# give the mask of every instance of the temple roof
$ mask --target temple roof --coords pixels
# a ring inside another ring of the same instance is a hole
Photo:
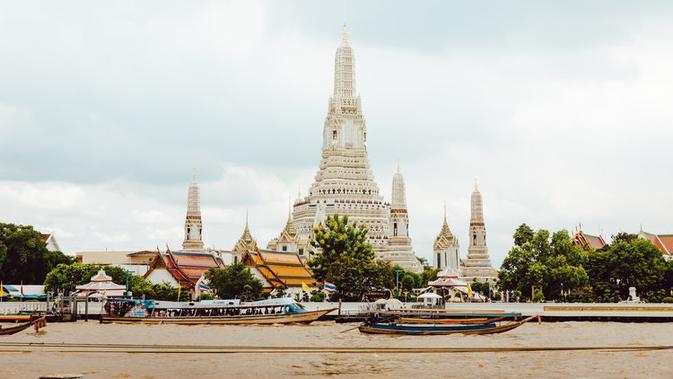
[[[291,212],[289,212],[288,219],[284,228],[280,235],[278,242],[289,242],[298,240],[298,234],[296,229],[294,223]]]
[[[168,250],[164,253],[157,252],[157,256],[151,265],[145,276],[146,279],[156,268],[165,268],[178,283],[184,287],[191,287],[195,285],[201,277],[211,268],[224,268],[224,263],[220,258],[213,254],[208,252],[182,252],[180,251],[172,252]]]
[[[435,240],[433,247],[434,250],[442,250],[450,246],[455,243],[455,238],[449,228],[447,220],[445,215],[442,227],[438,235]]]
[[[663,254],[673,254],[673,234],[655,234],[646,232],[641,230],[638,237],[644,238],[648,240],[654,244]]]
[[[247,212],[246,213],[246,220],[244,230],[241,236],[235,245],[233,251],[237,252],[242,253],[248,250],[253,249],[253,250],[257,248],[256,242],[252,236],[249,228]]]
[[[599,250],[603,248],[607,245],[606,241],[600,236],[596,236],[585,233],[580,229],[574,236],[574,242],[579,245],[585,248],[591,248],[589,249]]]
[[[257,269],[274,288],[301,287],[303,282],[309,286],[315,285],[315,280],[307,267],[305,266],[296,253],[286,253],[256,249],[247,251],[242,258],[242,262],[249,266]]]

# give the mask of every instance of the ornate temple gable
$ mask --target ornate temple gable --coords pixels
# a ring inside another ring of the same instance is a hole
[[[601,235],[595,236],[588,234],[584,233],[580,228],[575,234],[572,242],[586,249],[597,250],[604,248],[607,244]]]
[[[246,214],[246,220],[244,230],[241,236],[233,248],[233,252],[241,254],[249,250],[255,250],[257,247],[257,243],[252,236],[249,228],[247,211]]]
[[[445,249],[454,244],[456,240],[449,228],[447,220],[445,215],[444,219],[443,224],[439,233],[435,239],[433,246],[433,250],[441,250]]]
[[[200,208],[200,191],[196,179],[196,175],[194,172],[188,192],[187,207],[184,229],[184,234],[183,249],[188,250],[201,250],[205,247],[202,238],[202,220]]]

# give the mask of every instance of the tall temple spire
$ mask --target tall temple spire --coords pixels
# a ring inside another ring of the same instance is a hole
[[[192,181],[189,187],[187,203],[187,209],[184,228],[184,234],[183,249],[188,250],[201,250],[204,248],[204,244],[202,240],[202,220],[200,206],[200,192],[196,176],[196,172],[194,169],[192,177]]]
[[[392,200],[391,207],[398,209],[402,208],[406,209],[406,195],[405,184],[403,176],[400,171],[400,167],[398,163],[395,174],[393,175],[392,188]]]
[[[497,277],[497,273],[491,264],[487,246],[486,231],[483,213],[483,203],[481,194],[478,189],[476,179],[475,186],[471,196],[471,215],[469,229],[470,239],[467,258],[464,262],[463,275],[470,280],[474,279],[492,281]]]
[[[400,174],[396,180],[394,200],[395,206],[401,206],[400,211],[393,212],[392,206],[382,196],[369,164],[367,145],[367,126],[356,87],[354,51],[350,44],[348,32],[344,26],[341,31],[341,40],[336,50],[334,65],[334,86],[332,95],[329,99],[327,113],[323,126],[321,157],[314,181],[305,197],[294,203],[293,210],[293,224],[299,234],[300,248],[310,249],[308,242],[313,237],[314,227],[324,221],[326,217],[336,214],[349,216],[349,221],[355,222],[368,228],[368,239],[380,259],[391,261],[413,271],[420,272],[422,267],[414,255],[408,232],[408,222],[403,179]]]
[[[348,37],[348,33],[345,24],[342,29],[342,43],[337,50],[335,58],[334,96],[336,98],[352,98],[356,97],[355,75],[354,58],[353,51],[349,44]]]
[[[476,180],[475,183],[475,188],[471,196],[471,224],[475,223],[479,223],[484,224],[483,211],[483,206],[481,194],[478,190]]]

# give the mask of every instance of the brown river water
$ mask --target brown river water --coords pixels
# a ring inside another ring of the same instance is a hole
[[[13,336],[0,336],[0,378],[35,378],[50,374],[76,373],[88,378],[255,378],[323,377],[344,378],[484,378],[578,378],[673,378],[673,350],[599,351],[471,352],[414,352],[416,348],[477,347],[553,347],[673,345],[673,323],[620,323],[600,322],[528,323],[517,329],[500,335],[399,336],[365,335],[356,330],[345,331],[357,324],[336,324],[332,322],[317,322],[310,325],[245,326],[109,325],[82,321],[75,323],[52,323],[38,335],[29,330]],[[80,347],[75,351],[33,349],[17,352],[6,344],[10,342],[90,344],[175,345],[245,347],[326,347],[411,348],[403,353],[387,353],[374,350],[356,353],[320,352],[272,352],[200,353],[191,352],[169,353],[162,352],[136,353],[113,351],[95,351],[91,348]]]

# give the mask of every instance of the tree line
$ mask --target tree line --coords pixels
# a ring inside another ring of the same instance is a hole
[[[510,292],[510,299],[526,301],[615,302],[628,299],[630,287],[635,287],[641,300],[649,302],[673,302],[671,295],[673,288],[673,261],[666,262],[662,254],[652,243],[633,234],[621,233],[614,236],[611,243],[599,250],[587,249],[575,243],[570,235],[565,229],[551,233],[543,228],[535,231],[526,224],[521,224],[513,235],[514,245],[508,253],[501,266],[498,283],[499,289]]]

